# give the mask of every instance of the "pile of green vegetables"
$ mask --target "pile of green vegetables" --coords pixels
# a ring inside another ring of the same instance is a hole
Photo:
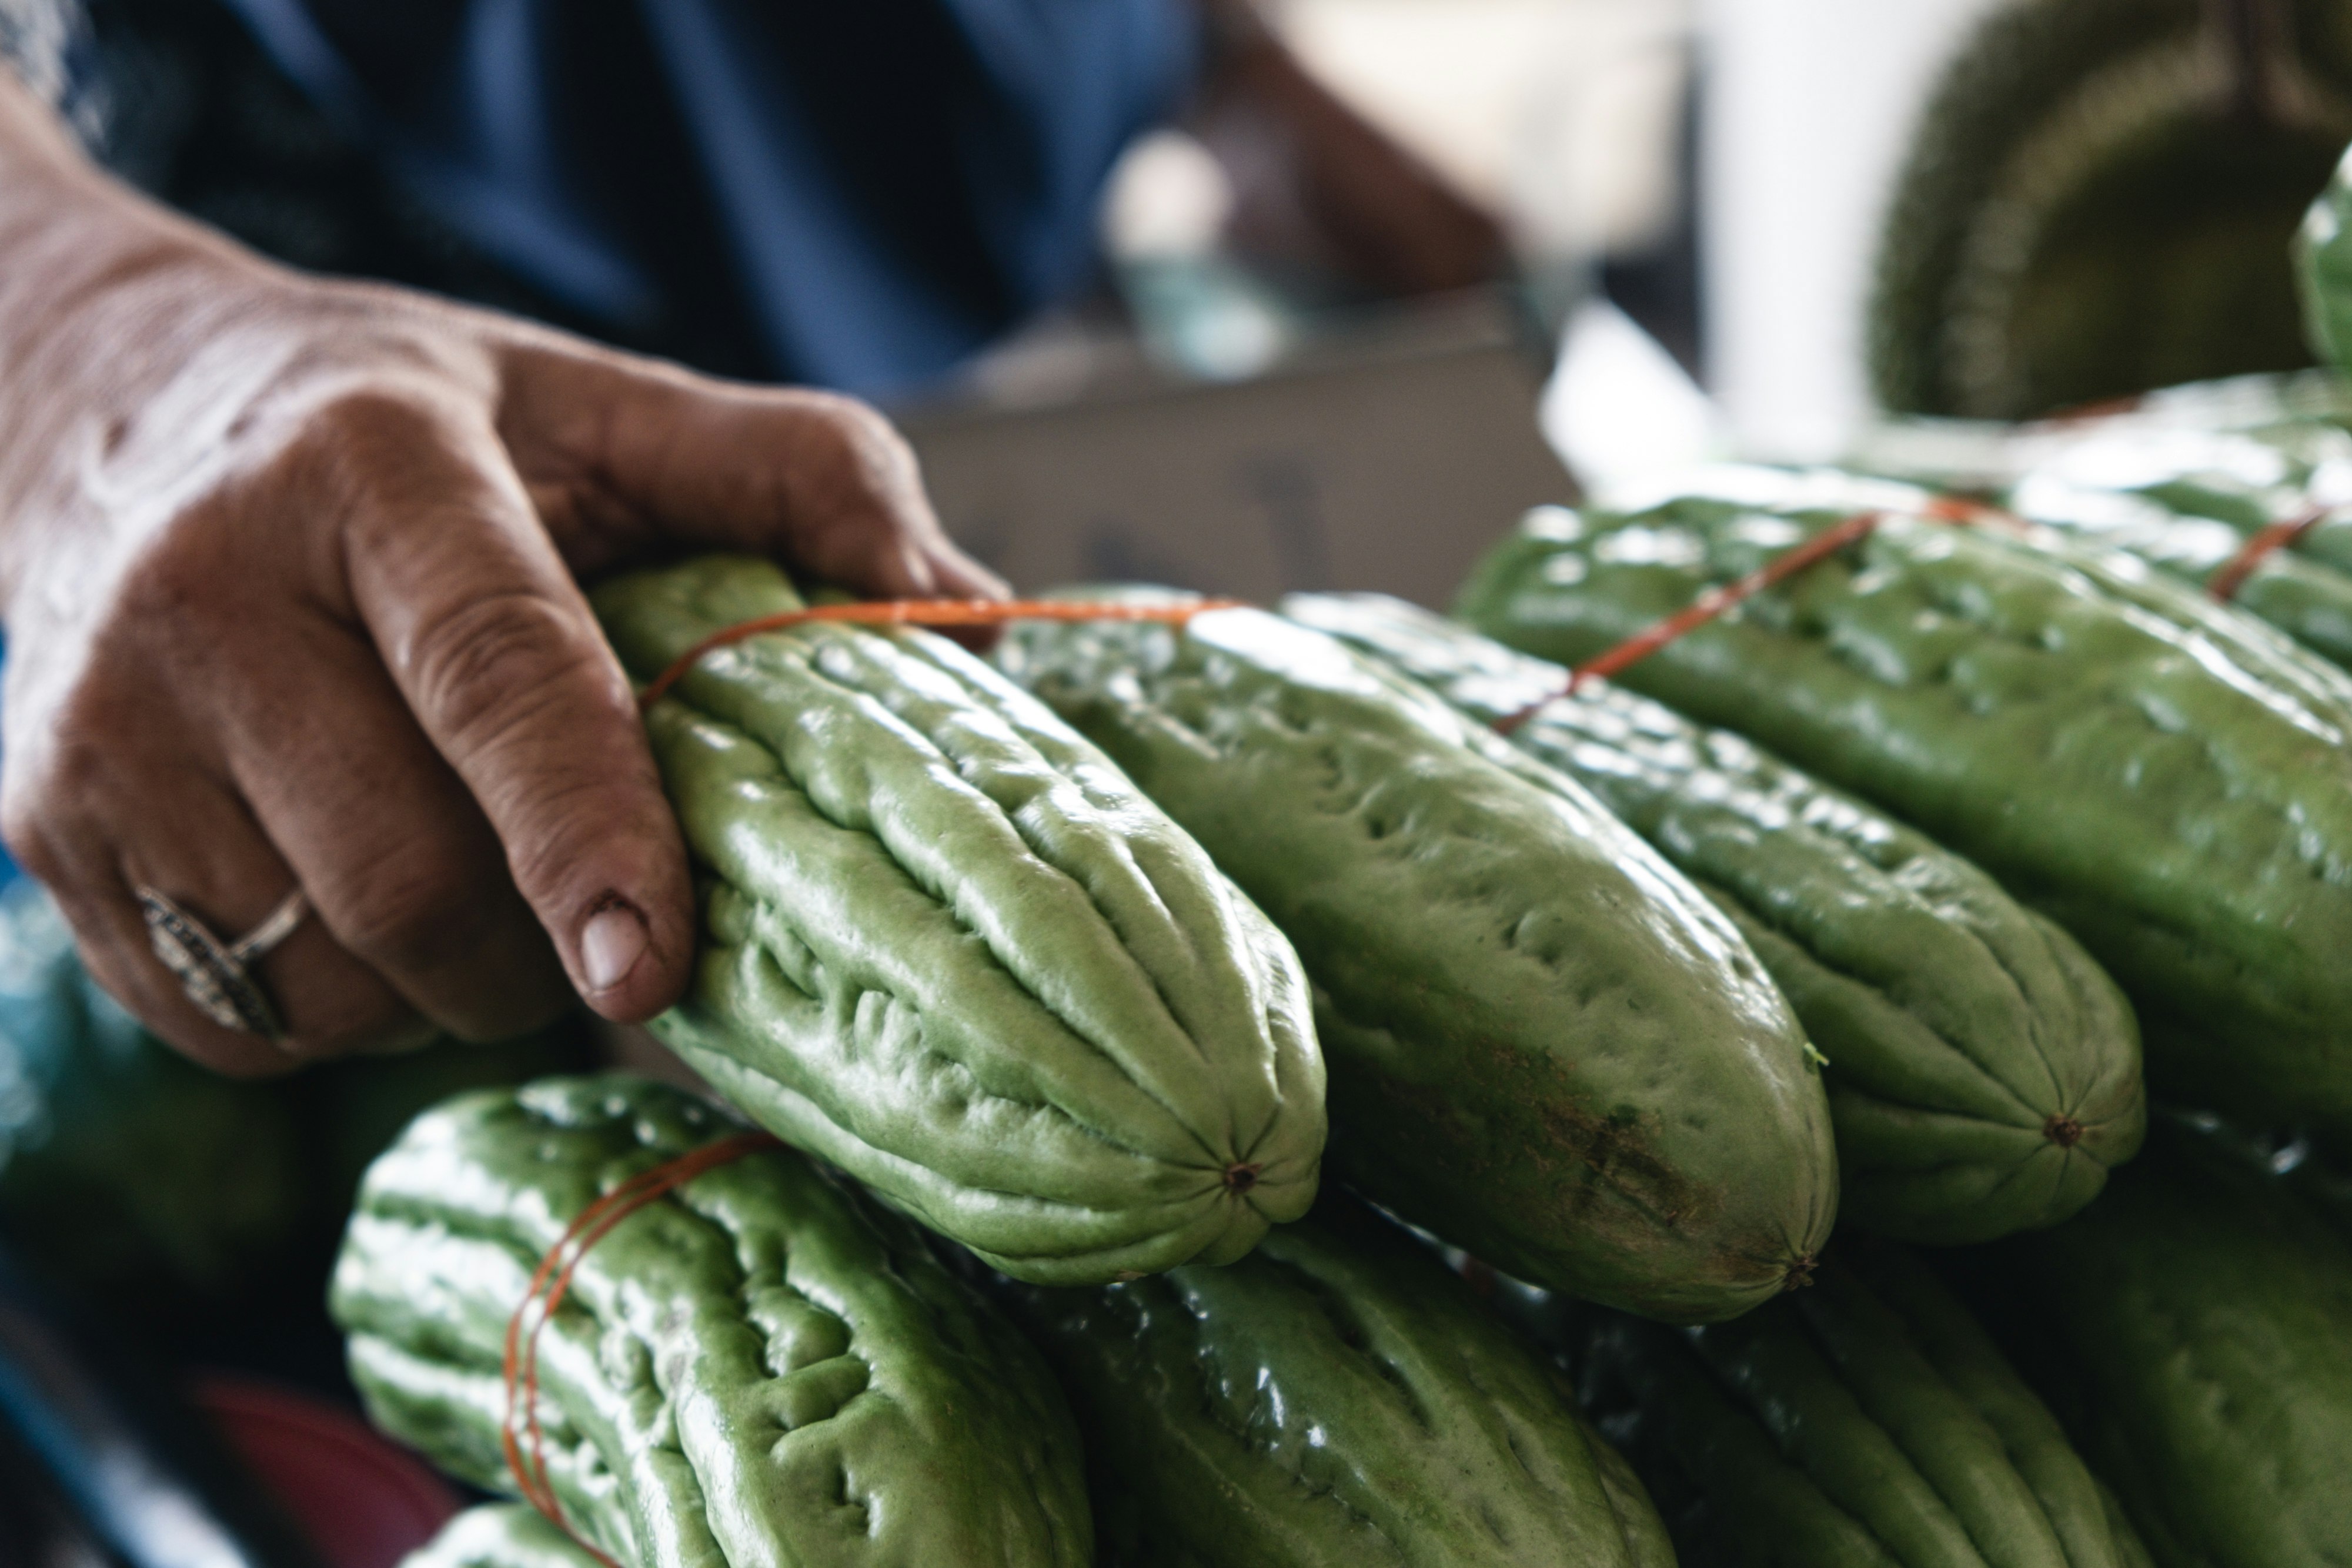
[[[1659,1568],[1682,1563],[1927,1568],[2341,1568],[2352,1552],[2352,1182],[2329,1153],[2352,1134],[2352,526],[2329,510],[2220,602],[2206,580],[2268,523],[2352,501],[2346,399],[2302,382],[2183,392],[2103,423],[1976,441],[1979,493],[2015,517],[1959,527],[1896,441],[1849,471],[1709,470],[1648,496],[1536,514],[1476,569],[1451,621],[1381,598],[1318,595],[1189,620],[1023,622],[987,663],[928,632],[810,622],[709,653],[647,716],[700,875],[706,944],[693,992],[656,1027],[720,1101],[615,1074],[463,1095],[420,1117],[365,1179],[332,1287],[354,1374],[380,1424],[467,1482],[512,1494],[508,1332],[541,1261],[600,1196],[755,1123],[782,1143],[700,1174],[604,1233],[541,1333],[530,1448],[564,1527],[518,1503],[466,1514],[412,1568],[728,1568],[807,1563]],[[772,566],[710,559],[606,584],[597,609],[629,668],[647,679],[714,630],[799,602]],[[1568,682],[1583,662],[1858,512],[1869,534],[1601,682]]]

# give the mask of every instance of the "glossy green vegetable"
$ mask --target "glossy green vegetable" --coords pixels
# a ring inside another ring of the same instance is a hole
[[[2095,547],[2122,550],[2197,589],[2207,589],[2262,529],[2319,511],[2322,519],[2261,559],[2232,593],[2232,603],[2339,665],[2352,665],[2352,518],[2337,511],[2352,501],[2352,435],[2338,424],[2315,420],[2280,422],[2249,431],[2190,429],[2160,418],[2126,418],[2053,430],[2033,429],[1988,437],[1977,455],[1913,449],[1883,443],[1863,455],[1863,465],[1929,483],[1946,482],[1991,492],[2011,511]],[[1937,464],[1957,465],[1958,473],[1937,472]]]
[[[1200,615],[1186,629],[1113,624],[1017,627],[999,657],[1099,745],[1202,843],[1297,944],[1318,991],[1318,1029],[1331,1061],[1334,1168],[1381,1202],[1514,1273],[1660,1317],[1696,1320],[1735,1315],[1801,1277],[1832,1225],[1836,1186],[1826,1107],[1799,1027],[1738,935],[1707,902],[1577,786],[1532,763],[1434,699],[1328,638],[1254,610]]]
[[[1869,540],[1631,666],[1619,678],[1699,720],[1732,727],[1825,780],[1873,800],[1980,864],[2075,935],[2139,1005],[2153,1090],[2263,1117],[2352,1121],[2352,680],[2259,624],[2117,556],[1913,519],[1917,492],[1832,476],[1731,469],[1641,513],[1538,516],[1482,563],[1462,597],[1466,619],[1505,642],[1566,664],[1609,647],[1858,507],[1895,509]]]
[[[1996,1322],[2016,1337],[2018,1353],[2093,1465],[2116,1488],[2161,1568],[2332,1568],[2352,1558],[2352,1241],[2269,1175],[2172,1124],[2158,1123],[2147,1155],[2118,1175],[2101,1199],[2064,1227],[2004,1244]]]
[[[2306,337],[2322,359],[2341,371],[2352,370],[2352,225],[2346,221],[2352,216],[2352,152],[2347,152],[2326,187],[2308,208],[2296,237],[2295,266]]]
[[[1087,1432],[1106,1539],[1121,1568],[1669,1568],[1675,1561],[1651,1504],[1624,1462],[1583,1420],[1549,1368],[1428,1254],[1367,1214],[1343,1210],[1275,1232],[1251,1258],[1223,1270],[1195,1267],[1097,1291],[1019,1291],[1016,1309],[1066,1382]]]
[[[539,1343],[544,1452],[551,1482],[575,1528],[630,1568],[739,1568],[866,1564],[1084,1567],[1091,1563],[1091,1528],[1075,1431],[1050,1376],[1023,1339],[935,1261],[911,1226],[852,1197],[796,1154],[778,1147],[709,1171],[618,1224],[589,1250]],[[741,1128],[705,1103],[656,1083],[613,1073],[466,1095],[422,1117],[369,1172],[334,1274],[330,1309],[349,1337],[350,1368],[377,1423],[471,1485],[514,1490],[502,1449],[504,1339],[540,1261],[589,1202],[655,1166]]]
[[[1322,1071],[1305,986],[1290,947],[1185,834],[1064,724],[958,646],[928,633],[813,624],[709,653],[648,717],[656,753],[705,885],[705,942],[693,990],[655,1031],[752,1117],[1015,1276],[1044,1283],[1096,1283],[1188,1260],[1228,1261],[1312,1203],[1324,1134]],[[710,631],[799,605],[786,580],[767,563],[717,557],[606,584],[594,602],[628,668],[647,678]]]
[[[1571,1354],[1589,1410],[1651,1485],[1685,1559],[1734,1568],[2136,1568],[2147,1561],[2144,1547],[2044,1406],[1963,1308],[1916,1261],[1893,1249],[1840,1249],[1810,1289],[1730,1323],[1680,1333],[1612,1313],[1588,1313]]]
[[[302,1228],[306,1214],[300,1144],[292,1106],[276,1086],[227,1080],[196,1065],[155,1040],[87,975],[58,905],[38,884],[20,879],[0,893],[0,1216],[10,1240],[56,1275],[139,1311],[182,1316],[190,1301],[230,1298]]]
[[[2096,1195],[2111,1166],[2135,1153],[2145,1124],[2137,1024],[2116,988],[2064,932],[2015,904],[1985,873],[1893,819],[1718,731],[1600,682],[1566,695],[1567,673],[1397,600],[1369,596],[1292,596],[1281,610],[1423,682],[1481,724],[1525,714],[1510,741],[1583,785],[1717,902],[1755,951],[1829,1062],[1824,1074],[1837,1140],[1843,1220],[1908,1239],[1948,1244],[1979,1241],[2063,1218]]]
[[[447,1523],[431,1542],[403,1559],[398,1568],[602,1568],[597,1560],[530,1507],[520,1504],[491,1504],[472,1508]]]

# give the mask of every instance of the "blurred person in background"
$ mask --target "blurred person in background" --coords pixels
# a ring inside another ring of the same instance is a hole
[[[748,549],[869,596],[1000,595],[1004,588],[943,537],[903,441],[859,397],[919,390],[1091,277],[1098,187],[1133,135],[1181,110],[1230,161],[1243,237],[1393,294],[1462,287],[1500,268],[1497,225],[1311,79],[1242,0],[0,0],[0,607],[9,633],[0,835],[58,898],[94,975],[172,1044],[218,1069],[250,1073],[451,1031],[477,1040],[518,1032],[580,997],[607,1019],[643,1020],[680,995],[695,936],[687,861],[623,675],[575,581],[667,550]],[[150,919],[173,907],[181,955],[261,928],[252,977],[275,999],[279,1038],[222,1021],[165,962]]]

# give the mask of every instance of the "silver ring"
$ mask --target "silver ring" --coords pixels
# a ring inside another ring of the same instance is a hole
[[[156,957],[178,977],[190,1001],[220,1026],[276,1040],[285,1032],[268,992],[249,968],[289,937],[307,915],[310,904],[298,886],[253,931],[233,942],[225,942],[203,922],[158,890],[142,885],[135,888]]]

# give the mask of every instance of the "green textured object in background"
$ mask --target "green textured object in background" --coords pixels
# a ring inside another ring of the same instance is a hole
[[[2015,419],[2195,379],[2309,364],[2287,251],[2297,224],[2352,133],[2352,11],[2331,0],[2011,0],[1981,25],[1948,70],[1924,117],[1889,210],[1869,324],[1870,364],[1880,402],[1895,412]]]
[[[2352,1243],[2281,1182],[2205,1135],[2160,1119],[2144,1158],[2118,1174],[2102,1198],[2064,1227],[2002,1244],[1985,1286],[1993,1328],[2004,1333],[2089,1460],[2117,1490],[2160,1568],[2336,1568],[2352,1555]]]
[[[999,661],[1098,744],[1202,843],[1296,942],[1317,991],[1317,1023],[1329,1063],[1332,1171],[1386,1207],[1513,1273],[1654,1316],[1691,1322],[1735,1315],[1804,1277],[1833,1219],[1837,1191],[1827,1106],[1799,1025],[1735,929],[1701,894],[1580,788],[1528,760],[1433,696],[1320,634],[1252,609],[1196,615],[1183,630],[1131,623],[1020,623],[1001,644]],[[1085,596],[1169,601],[1165,590],[1084,590]]]
[[[654,1030],[746,1113],[1013,1275],[1044,1284],[1094,1284],[1190,1260],[1229,1261],[1312,1203],[1324,1138],[1323,1077],[1306,987],[1292,948],[1185,833],[1054,715],[955,644],[925,632],[814,624],[758,637],[707,654],[647,716],[655,751],[701,879],[705,931],[693,988]],[[761,560],[713,557],[604,584],[593,601],[627,668],[647,680],[711,632],[801,605],[782,572]]]
[[[1922,520],[1919,491],[1840,476],[1730,468],[1696,478],[1640,512],[1541,515],[1487,557],[1463,591],[1465,618],[1499,640],[1565,664],[1593,656],[1857,509],[1889,509],[1872,537],[1621,672],[1619,680],[1698,720],[1733,728],[1829,782],[1871,800],[1971,859],[2071,931],[2123,986],[2139,1009],[2151,1092],[2261,1118],[2352,1126],[2352,679],[2255,622],[2119,556]]]
[[[1842,1221],[1916,1242],[1976,1242],[2065,1218],[2098,1193],[2109,1168],[2137,1152],[2145,1118],[2137,1023],[2118,989],[2069,936],[2012,901],[1989,875],[1895,819],[1760,752],[1734,734],[1697,725],[1601,681],[1565,693],[1569,673],[1402,601],[1373,595],[1297,595],[1283,601],[1282,612],[1392,664],[1486,725],[1520,715],[1511,743],[1583,785],[1717,901],[1739,927],[1821,1051],[1838,1143]]]
[[[1252,1257],[1226,1269],[1192,1268],[1096,1291],[1013,1291],[1008,1300],[1065,1382],[1087,1434],[1103,1539],[1118,1568],[1674,1568],[1675,1558],[1654,1511],[1628,1467],[1578,1413],[1563,1382],[1430,1254],[1366,1212],[1338,1207],[1273,1234]]]
[[[575,1529],[630,1568],[1091,1568],[1091,1526],[1075,1429],[1052,1378],[1022,1337],[931,1257],[919,1230],[856,1198],[797,1154],[778,1146],[707,1171],[615,1225],[583,1256],[564,1301],[538,1337],[541,1419],[549,1479]],[[587,1205],[639,1174],[742,1129],[740,1124],[682,1091],[612,1073],[463,1096],[421,1117],[369,1171],[336,1269],[330,1308],[349,1336],[349,1365],[377,1424],[470,1485],[514,1491],[501,1447],[507,1397],[500,1366],[510,1319],[531,1293],[532,1271]]]
[[[2307,340],[2322,360],[2340,371],[2352,370],[2352,155],[2348,150],[2324,190],[2309,207],[2296,235],[2295,267]]]
[[[1894,1248],[1840,1246],[1811,1289],[1734,1322],[1679,1333],[1612,1313],[1555,1314],[1542,1337],[1568,1352],[1591,1415],[1649,1482],[1686,1562],[1719,1568],[2145,1568],[2149,1555],[2113,1497],[2074,1451],[2057,1420],[1962,1306],[1916,1260]]]

